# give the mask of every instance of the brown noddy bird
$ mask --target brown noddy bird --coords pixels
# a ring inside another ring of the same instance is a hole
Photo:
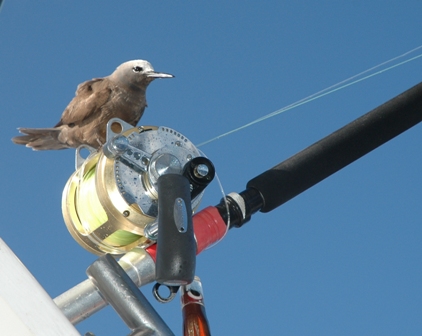
[[[144,60],[132,60],[122,64],[109,76],[102,78],[97,78],[81,83],[77,88],[75,96],[66,108],[56,126],[52,128],[17,128],[23,135],[12,138],[13,143],[24,145],[35,150],[49,150],[71,148],[75,148],[83,144],[98,148],[106,142],[106,124],[112,118],[119,118],[135,127],[142,116],[147,105],[146,98],[146,90],[149,84],[156,78],[171,78],[175,76],[165,73],[155,72],[151,64]]]

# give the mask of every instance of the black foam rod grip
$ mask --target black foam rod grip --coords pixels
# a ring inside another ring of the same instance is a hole
[[[264,203],[261,212],[269,212],[334,173],[415,125],[422,121],[422,83],[417,85],[345,126],[276,166],[249,181],[246,187],[256,189],[261,193]]]
[[[166,174],[159,177],[157,184],[158,198],[158,231],[157,244],[156,267],[156,281],[159,283],[172,286],[179,285],[185,285],[191,283],[194,279],[196,263],[196,241],[194,235],[192,221],[192,214],[190,190],[190,184],[187,178],[178,174]]]

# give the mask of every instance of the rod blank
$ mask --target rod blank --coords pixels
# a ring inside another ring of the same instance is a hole
[[[269,212],[326,178],[388,141],[422,121],[422,82],[361,117],[272,168],[254,178],[247,183],[247,188],[254,188],[260,192],[264,202],[261,212]]]

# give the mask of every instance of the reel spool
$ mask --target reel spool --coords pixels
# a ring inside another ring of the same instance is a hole
[[[171,128],[150,126],[134,127],[114,117],[107,125],[107,143],[97,151],[89,147],[90,154],[85,160],[81,156],[79,147],[76,152],[76,171],[69,179],[63,191],[62,208],[65,223],[72,236],[83,248],[97,255],[126,253],[135,247],[147,247],[157,240],[157,226],[158,204],[157,181],[160,176],[166,174],[183,174],[187,163],[197,158],[202,169],[204,165],[198,149],[184,136]],[[191,174],[209,183],[215,175],[212,163],[208,161],[206,175]],[[193,212],[198,207],[203,195],[203,188],[196,192],[191,204]],[[190,186],[195,190],[195,184]]]

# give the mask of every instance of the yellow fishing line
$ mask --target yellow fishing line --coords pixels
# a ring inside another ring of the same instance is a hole
[[[89,234],[108,221],[108,216],[101,204],[97,194],[95,180],[96,166],[95,166],[86,173],[79,185],[76,202],[79,218],[83,226]],[[141,238],[141,236],[132,233],[124,230],[117,230],[101,242],[115,247],[124,246],[134,243],[137,240]],[[94,237],[94,238],[99,240],[99,238]]]

